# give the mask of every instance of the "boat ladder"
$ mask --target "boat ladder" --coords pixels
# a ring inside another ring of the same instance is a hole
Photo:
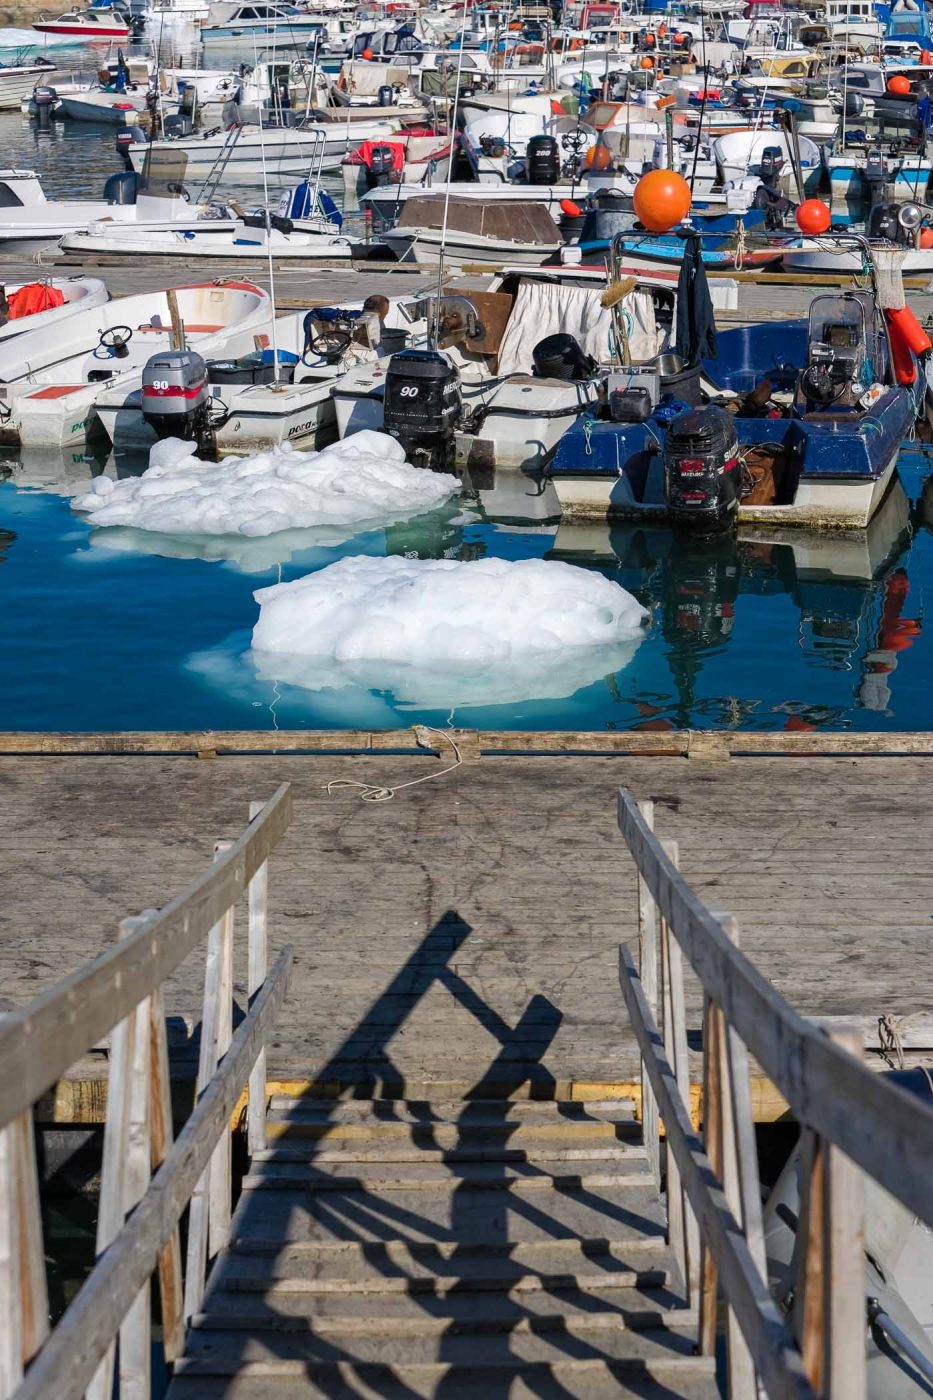
[[[239,124],[229,128],[226,133],[225,139],[210,169],[196,198],[195,203],[202,204],[212,202],[230,159],[236,146],[243,128]]]

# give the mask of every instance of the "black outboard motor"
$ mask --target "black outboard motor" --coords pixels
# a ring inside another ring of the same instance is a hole
[[[534,185],[553,185],[559,183],[561,170],[560,148],[554,136],[538,135],[529,140],[526,150],[526,160],[527,182]]]
[[[194,129],[193,119],[187,114],[179,113],[165,115],[162,122],[164,138],[169,139],[180,138],[191,135]]]
[[[455,447],[455,428],[463,410],[459,374],[456,367],[440,352],[410,349],[392,355],[386,374],[384,397],[384,431],[399,441],[412,464],[450,473],[454,468]]]
[[[597,362],[583,351],[575,337],[567,333],[558,333],[547,337],[536,344],[532,352],[532,357],[535,376],[571,382],[585,380],[592,376],[597,367]]]
[[[123,131],[116,136],[116,149],[123,162],[123,169],[107,178],[103,190],[103,198],[110,205],[135,205],[142,178],[133,168],[129,155],[129,148],[134,143],[133,132]]]
[[[377,107],[390,107],[394,105],[394,89],[391,84],[380,85],[378,90],[377,103]]]
[[[702,407],[682,413],[671,421],[664,448],[665,496],[674,523],[702,535],[710,536],[730,528],[735,523],[740,493],[740,467],[734,421],[731,415],[716,407]]]
[[[58,103],[58,95],[56,89],[49,85],[37,85],[33,91],[33,101],[35,109],[35,113],[41,124],[45,125],[49,122],[53,108]]]
[[[209,408],[211,400],[206,363],[198,353],[188,350],[168,350],[153,355],[144,367],[142,375],[141,402],[142,416],[160,438],[169,437],[201,441],[209,432]]]
[[[372,144],[369,163],[366,173],[366,183],[368,188],[384,187],[392,183],[395,179],[393,146],[385,143]]]
[[[919,206],[912,203],[898,203],[885,201],[876,204],[870,209],[866,222],[866,230],[868,238],[883,239],[911,249],[914,245],[914,235],[922,220],[922,211]]]
[[[764,184],[771,185],[779,178],[784,162],[783,150],[776,146],[769,146],[764,149],[760,158],[759,169],[759,177]]]

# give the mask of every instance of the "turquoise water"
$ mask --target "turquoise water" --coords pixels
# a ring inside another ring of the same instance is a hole
[[[558,527],[554,524],[497,522],[461,505],[333,545],[303,531],[262,541],[181,541],[139,532],[92,530],[58,493],[81,490],[92,468],[80,459],[12,466],[13,476],[0,486],[1,644],[6,661],[0,704],[0,729],[49,730],[398,727],[417,722],[523,729],[660,730],[685,726],[775,730],[809,729],[904,730],[928,728],[933,636],[923,625],[925,587],[933,580],[932,515],[922,486],[932,459],[920,448],[902,454],[901,482],[866,534],[829,538],[788,531],[780,542],[763,533],[704,549],[657,527]],[[308,689],[260,677],[247,649],[258,611],[253,590],[324,567],[344,555],[389,553],[435,557],[561,558],[603,571],[634,593],[651,612],[651,626],[629,664],[616,673],[599,674],[566,698],[436,708],[436,700],[399,702],[390,690]]]

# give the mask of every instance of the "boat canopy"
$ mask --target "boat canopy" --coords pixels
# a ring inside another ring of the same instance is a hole
[[[448,201],[447,228],[462,234],[471,234],[497,240],[530,243],[555,244],[561,241],[558,228],[545,206],[535,202],[458,199],[453,197]],[[445,203],[437,198],[419,196],[405,201],[398,222],[398,228],[443,228]]]

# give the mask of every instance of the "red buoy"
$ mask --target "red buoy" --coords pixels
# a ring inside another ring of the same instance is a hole
[[[824,233],[829,229],[831,222],[831,211],[823,201],[816,199],[808,199],[799,205],[796,212],[796,223],[802,234],[815,235]]]
[[[906,305],[897,309],[888,309],[885,313],[893,340],[894,334],[902,338],[906,346],[918,357],[933,348],[929,335],[920,324],[910,307]]]
[[[904,74],[896,74],[887,81],[887,90],[891,95],[908,96],[911,90],[909,80]]]
[[[633,206],[637,218],[650,232],[665,232],[679,224],[689,213],[692,197],[690,186],[680,174],[670,170],[661,169],[650,171],[639,179],[633,194]]]

